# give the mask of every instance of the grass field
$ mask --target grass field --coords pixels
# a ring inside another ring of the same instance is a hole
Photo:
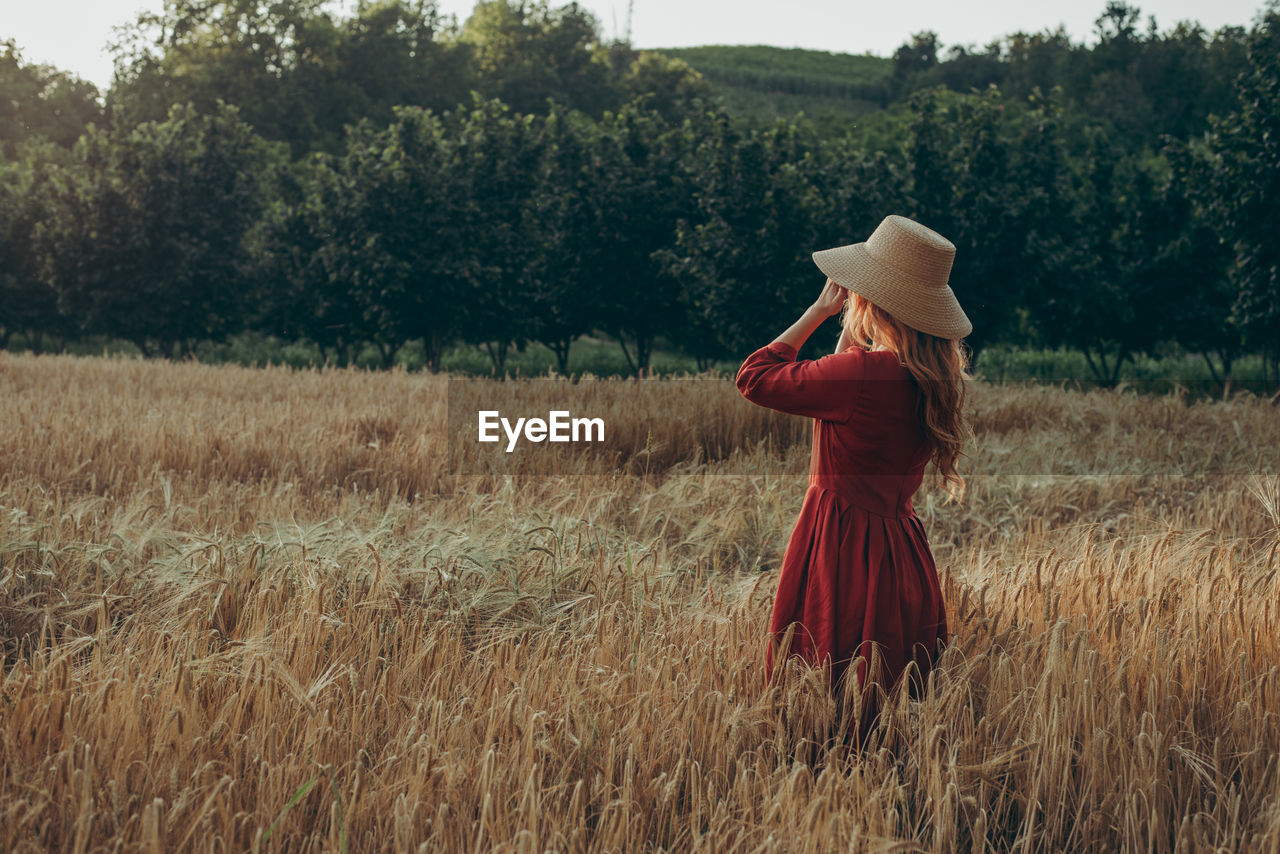
[[[535,454],[499,474],[458,477],[449,469],[448,379],[419,373],[311,370],[0,353],[0,851],[134,851],[1277,851],[1280,831],[1280,409],[1247,394],[1227,400],[975,384],[968,496],[956,507],[926,487],[915,502],[936,554],[954,635],[921,702],[895,695],[862,753],[845,750],[838,734],[850,725],[814,671],[791,663],[779,685],[763,687],[764,635],[780,557],[805,490],[808,424],[744,402],[729,381],[601,380],[596,401],[611,431],[604,452],[648,459],[643,475],[541,467]],[[563,389],[530,380],[527,394],[551,407]]]
[[[998,383],[1064,383],[1084,390],[1099,385],[1082,351],[1068,348],[1049,348],[996,344],[979,350],[974,368],[979,377]],[[1215,358],[1211,368],[1204,356],[1167,343],[1152,353],[1136,353],[1121,365],[1118,381],[1140,390],[1163,394],[1181,385],[1195,396],[1223,396],[1222,366]],[[307,341],[287,341],[246,331],[221,342],[201,341],[190,358],[209,364],[234,364],[253,367],[284,365],[300,368],[345,365],[338,352]],[[573,342],[566,370],[570,376],[629,377],[634,373],[617,341],[605,335],[585,335]],[[131,342],[99,336],[61,342],[45,335],[38,353],[66,353],[84,356],[141,356],[141,351]],[[1269,396],[1277,393],[1275,381],[1259,353],[1241,355],[1232,362],[1227,394],[1244,389]],[[523,348],[510,351],[503,374],[518,378],[545,376],[558,371],[555,356],[549,348],[533,341]],[[486,352],[475,345],[456,343],[443,352],[442,369],[451,375],[492,376],[495,368]],[[697,361],[659,338],[652,355],[649,374],[667,376],[696,373]],[[390,362],[411,372],[426,370],[422,340],[414,340],[397,351]],[[381,355],[373,344],[354,349],[351,364],[371,370],[384,369]],[[711,372],[732,378],[741,360],[716,360]],[[9,352],[16,354],[28,349],[28,343],[19,333],[10,338]],[[170,357],[181,358],[176,350]]]

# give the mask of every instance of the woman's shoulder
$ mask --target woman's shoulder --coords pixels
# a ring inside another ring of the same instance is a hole
[[[890,350],[885,349],[877,350],[869,349],[856,345],[851,345],[840,353],[861,363],[863,371],[869,375],[888,376],[900,375],[906,369],[897,354]]]

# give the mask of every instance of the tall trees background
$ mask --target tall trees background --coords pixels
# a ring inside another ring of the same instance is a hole
[[[1280,265],[1274,239],[1280,194],[1280,46],[1274,2],[1250,26],[1209,33],[1189,22],[1162,31],[1135,8],[1113,0],[1100,13],[1093,45],[1073,44],[1061,31],[1010,36],[981,48],[939,45],[933,33],[919,32],[886,63],[884,79],[847,86],[857,99],[881,98],[886,108],[846,133],[803,119],[735,116],[707,78],[679,59],[604,40],[593,16],[575,4],[481,0],[461,26],[424,0],[364,2],[342,17],[317,0],[169,0],[162,15],[143,16],[117,33],[115,82],[105,94],[61,71],[25,63],[16,44],[0,43],[0,343],[106,335],[132,340],[146,354],[172,356],[246,330],[312,341],[342,360],[372,344],[387,362],[407,342],[420,342],[431,370],[455,341],[476,344],[500,372],[512,352],[540,341],[565,370],[575,339],[590,333],[612,336],[633,372],[647,371],[657,342],[682,349],[704,366],[753,350],[819,286],[812,250],[860,240],[890,211],[912,215],[950,237],[960,249],[951,282],[975,320],[974,348],[1002,343],[1067,346],[1081,350],[1099,381],[1115,382],[1125,362],[1171,342],[1200,355],[1224,383],[1243,353],[1264,353],[1272,384],[1280,384]],[[803,88],[803,75],[787,70],[786,85]]]

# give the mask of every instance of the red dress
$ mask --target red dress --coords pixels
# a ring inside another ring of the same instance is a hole
[[[789,652],[816,666],[830,656],[833,686],[859,654],[858,685],[866,684],[873,643],[878,644],[883,666],[881,686],[890,688],[913,657],[923,678],[949,639],[943,597],[927,537],[910,501],[922,481],[929,454],[914,408],[918,391],[914,379],[892,351],[868,351],[855,347],[814,360],[796,360],[797,349],[787,344],[771,343],[749,355],[737,374],[736,385],[746,399],[771,409],[814,418],[809,485],[784,557],[771,619],[765,675],[767,685],[774,669],[774,647],[790,624],[798,622]]]

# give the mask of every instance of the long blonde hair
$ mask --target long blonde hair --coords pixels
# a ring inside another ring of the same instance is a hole
[[[966,396],[966,383],[974,377],[969,373],[970,353],[961,340],[943,338],[915,330],[860,295],[851,291],[844,305],[842,322],[847,340],[859,346],[880,346],[893,351],[915,379],[920,392],[917,398],[917,416],[931,452],[930,460],[934,463],[933,482],[944,486],[950,500],[961,500],[965,488],[965,480],[957,471],[957,463],[966,441],[973,435],[963,413]]]

